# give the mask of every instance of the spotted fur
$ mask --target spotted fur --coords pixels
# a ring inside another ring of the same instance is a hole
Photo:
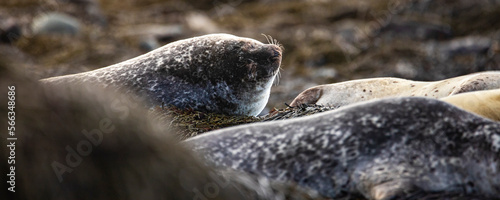
[[[318,190],[322,195],[333,198],[354,194],[360,194],[370,199],[384,200],[407,195],[418,191],[484,195],[488,197],[500,197],[500,124],[474,115],[442,101],[429,98],[415,97],[402,97],[366,102],[319,114],[290,120],[268,122],[223,129],[189,139],[185,143],[209,163],[217,167],[235,169],[272,178],[278,180],[295,182],[302,186]]]
[[[275,44],[264,44],[258,41],[248,38],[239,37],[227,34],[212,34],[178,41],[168,44],[151,52],[129,60],[107,67],[88,72],[46,79],[42,81],[50,84],[66,84],[70,82],[78,82],[97,83],[106,87],[113,86],[133,94],[137,94],[146,98],[150,106],[172,105],[181,108],[191,108],[196,110],[234,115],[257,115],[262,111],[268,100],[272,84],[279,69],[281,61],[281,48]]]

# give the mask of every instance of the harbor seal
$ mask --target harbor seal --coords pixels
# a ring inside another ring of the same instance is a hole
[[[500,71],[491,71],[487,72],[476,73],[438,81],[431,82],[415,81],[398,78],[374,78],[355,80],[312,87],[302,92],[291,102],[290,106],[297,106],[301,104],[315,104],[327,106],[338,107],[358,102],[374,99],[389,97],[418,96],[436,98],[441,98],[461,93],[473,91],[495,89],[500,88]]]
[[[135,94],[146,97],[149,106],[171,105],[182,109],[191,108],[195,110],[232,115],[241,115],[256,116],[261,112],[267,103],[270,93],[270,89],[281,64],[282,52],[280,46],[274,43],[264,44],[256,40],[225,34],[212,34],[183,40],[168,44],[144,55],[107,67],[88,72],[45,79],[41,81],[48,84],[64,84],[77,82],[96,83],[105,87],[112,86],[131,94]]]
[[[7,97],[0,99],[0,114],[4,116],[0,120],[3,130],[11,130],[0,135],[1,142],[0,155],[4,161],[0,165],[0,170],[7,180],[1,182],[4,190],[0,195],[0,199],[175,199],[183,200],[204,199],[222,200],[227,199],[286,199],[295,200],[316,199],[316,194],[292,184],[278,182],[249,174],[228,171],[220,172],[207,167],[188,150],[179,145],[168,133],[174,131],[161,123],[155,123],[140,106],[133,106],[122,100],[124,95],[99,88],[87,88],[76,86],[70,88],[57,86],[49,87],[41,87],[39,83],[5,68],[0,61],[0,92]],[[13,111],[7,105],[13,105]],[[117,110],[113,107],[118,103]]]
[[[194,150],[210,165],[222,168],[229,168],[265,176],[278,180],[293,181],[302,186],[314,189],[327,197],[334,198],[360,194],[368,199],[385,200],[406,197],[419,192],[441,192],[463,194],[477,194],[492,198],[500,196],[500,124],[477,116],[439,100],[421,97],[398,97],[359,103],[331,111],[294,119],[259,123],[223,129],[194,137],[187,140],[183,144]]]
[[[442,98],[440,100],[447,102],[465,110],[496,121],[500,121],[500,88],[495,90],[489,90],[470,92]]]

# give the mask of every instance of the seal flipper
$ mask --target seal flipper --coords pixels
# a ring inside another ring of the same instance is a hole
[[[371,188],[369,196],[369,199],[380,200],[389,200],[398,199],[402,197],[406,197],[414,191],[414,188],[410,180],[406,179],[397,179],[399,180],[394,180],[382,183]]]
[[[322,89],[318,87],[314,87],[306,90],[301,93],[291,102],[290,106],[294,107],[297,106],[304,104],[314,104],[319,100],[323,93]]]

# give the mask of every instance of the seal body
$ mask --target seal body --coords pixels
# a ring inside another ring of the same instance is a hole
[[[141,56],[107,67],[88,72],[45,79],[41,81],[50,84],[66,84],[70,82],[79,82],[96,83],[105,87],[112,86],[132,94],[144,96],[150,106],[173,105],[179,108],[191,108],[196,110],[233,115],[258,115],[265,106],[268,100],[271,86],[278,71],[281,61],[281,50],[277,44],[265,44],[249,38],[238,37],[227,34],[212,34],[178,41],[171,43]]]
[[[478,73],[432,82],[414,81],[397,78],[376,78],[364,79],[342,82],[333,84],[321,85],[310,88],[301,93],[291,102],[290,106],[296,106],[302,104],[316,104],[320,105],[338,107],[358,102],[375,99],[390,97],[419,96],[424,97],[441,98],[461,93],[473,91],[495,89],[500,88],[500,71],[491,71]]]
[[[366,102],[302,118],[253,124],[218,130],[186,140],[185,144],[192,148],[211,165],[223,168],[230,168],[265,176],[275,179],[295,182],[302,186],[317,190],[324,196],[333,198],[356,194],[361,194],[367,198],[380,200],[408,196],[414,192],[440,192],[466,194],[477,194],[493,197],[500,197],[500,124],[469,113],[442,101],[429,98],[415,97],[401,97]]]
[[[451,104],[468,111],[490,119],[496,121],[500,121],[500,88],[495,90],[490,90],[470,92],[451,96],[440,99]]]

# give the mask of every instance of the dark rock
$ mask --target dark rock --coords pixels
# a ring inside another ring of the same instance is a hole
[[[441,57],[448,58],[461,55],[472,54],[478,55],[485,54],[489,51],[492,46],[493,42],[490,38],[473,36],[467,36],[469,37],[458,38],[445,42],[440,42],[437,47],[436,51]],[[433,52],[431,52],[431,55],[437,55]]]
[[[430,41],[423,43],[413,41],[411,42],[400,43],[396,42],[392,43],[387,43],[385,47],[378,51],[372,51],[367,54],[357,58],[354,62],[350,63],[349,67],[353,74],[357,74],[353,78],[377,77],[390,76],[423,81],[434,81],[486,70],[500,70],[500,66],[489,64],[494,61],[497,54],[493,52],[492,47],[495,42],[491,39],[486,37],[472,36],[467,37],[457,38],[447,41]]]
[[[399,39],[425,40],[432,39],[436,39],[440,40],[447,39],[452,37],[452,33],[451,29],[448,25],[440,24],[427,23],[423,22],[413,21],[394,20],[385,25],[380,28],[379,33],[382,37],[390,39],[398,38]]]
[[[5,43],[10,44],[16,41],[22,36],[22,32],[21,27],[20,25],[16,23],[14,19],[5,19],[7,20],[2,20],[0,23],[0,43]]]

